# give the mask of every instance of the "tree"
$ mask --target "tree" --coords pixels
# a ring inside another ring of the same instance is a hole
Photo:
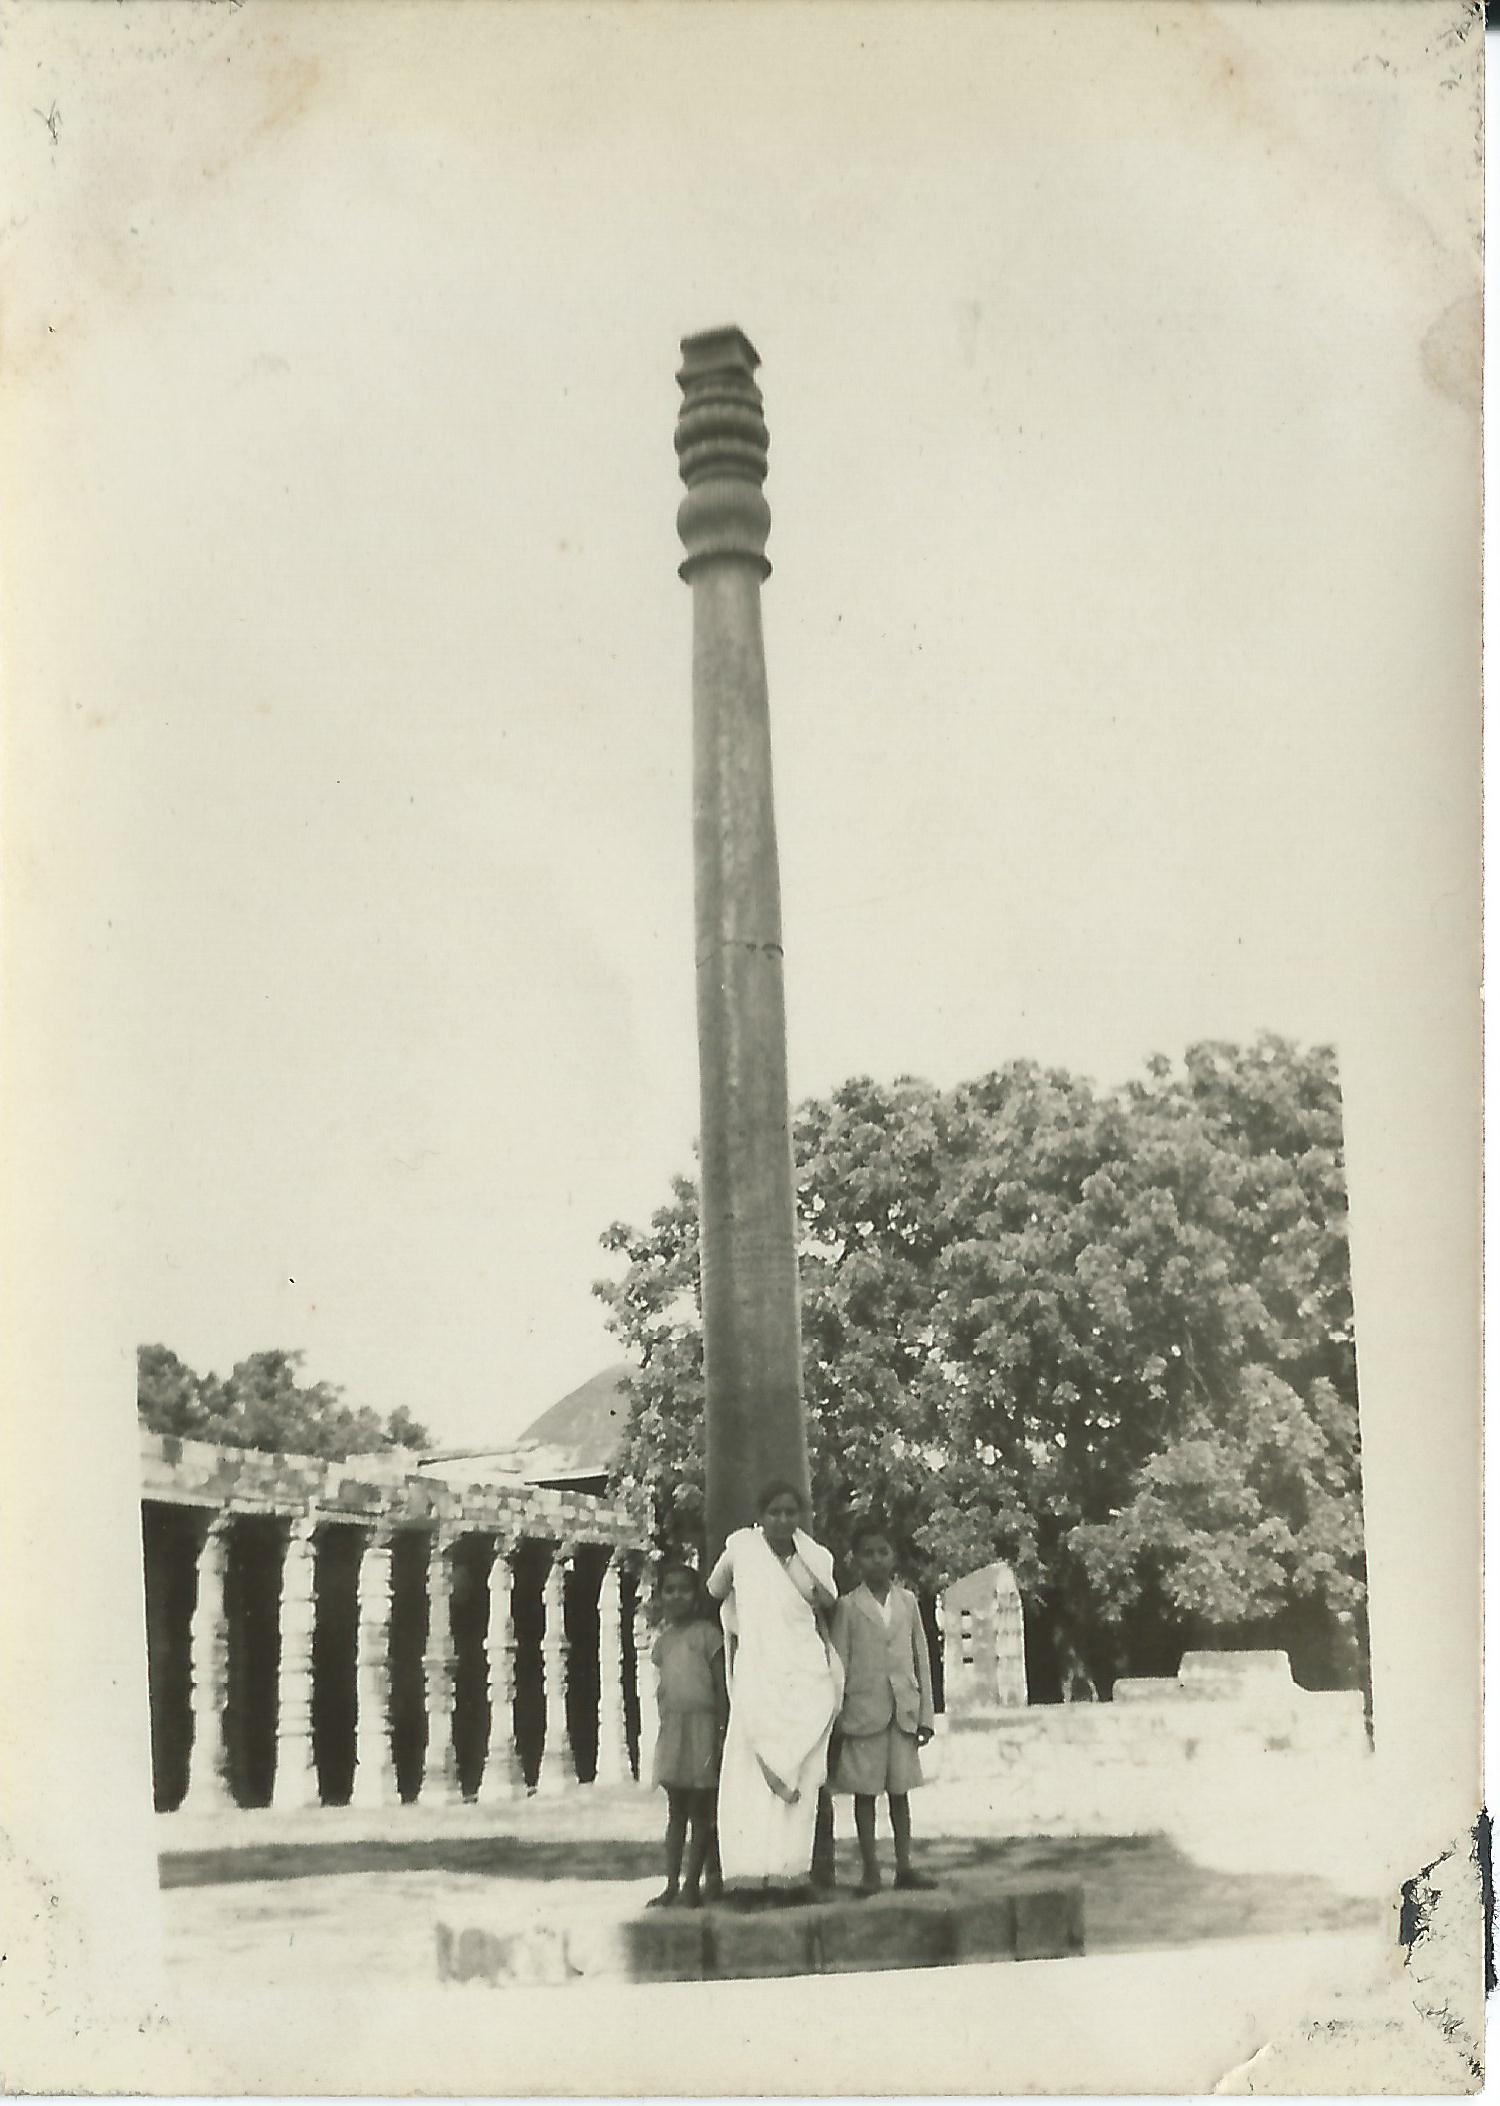
[[[1266,1037],[1250,1049],[1205,1044],[1114,1092],[1023,1062],[945,1093],[918,1081],[854,1081],[796,1114],[805,1367],[817,1523],[840,1551],[854,1510],[876,1504],[893,1523],[910,1566],[937,1584],[998,1556],[1012,1563],[1026,1603],[1034,1680],[1045,1690],[1081,1671],[1106,1692],[1119,1672],[1170,1672],[1187,1642],[1285,1643],[1307,1679],[1350,1678],[1333,1656],[1364,1608],[1358,1434],[1337,1079],[1331,1054]],[[681,1178],[645,1232],[615,1224],[602,1239],[626,1270],[597,1288],[638,1367],[621,1475],[651,1490],[661,1539],[691,1544],[701,1533],[702,1395],[694,1186]]]
[[[383,1423],[369,1407],[349,1408],[336,1385],[298,1381],[304,1357],[301,1352],[278,1350],[255,1353],[237,1364],[227,1379],[196,1375],[168,1347],[153,1345],[138,1348],[138,1416],[148,1431],[231,1446],[336,1459],[382,1449],[430,1447],[431,1435],[402,1407]]]

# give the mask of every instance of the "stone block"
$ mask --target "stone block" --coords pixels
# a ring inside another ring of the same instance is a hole
[[[509,1956],[507,1940],[478,1928],[469,1927],[459,1932],[454,1955],[453,1978],[460,1981],[483,1980],[493,1985],[497,1984],[507,1969]]]
[[[813,1912],[805,1908],[785,1908],[756,1913],[717,1910],[706,1913],[708,1970],[723,1978],[747,1978],[789,1976],[815,1972],[817,1963],[816,1928]]]
[[[469,1981],[480,1980],[492,1986],[560,1984],[570,1979],[562,1933],[551,1925],[510,1932],[490,1932],[472,1926],[456,1932],[441,1923],[436,1927],[437,1969],[440,1980]]]
[[[464,1981],[482,1979],[494,1985],[508,1970],[509,1942],[506,1938],[472,1927],[457,1931],[442,1922],[435,1926],[438,1976],[440,1980]]]
[[[1015,1957],[1020,1960],[1067,1957],[1084,1951],[1083,1890],[1079,1883],[1015,1890],[1012,1896],[1016,1926]]]
[[[832,1973],[928,1967],[947,1964],[955,1955],[954,1916],[950,1903],[937,1897],[930,1903],[905,1901],[894,1898],[820,1909],[815,1921],[815,1956],[821,1971]]]
[[[583,1921],[570,1925],[565,1932],[567,1962],[571,1977],[636,1981],[673,1981],[701,1979],[705,1972],[706,1933],[703,1915],[693,1911],[664,1911],[632,1919]]]
[[[708,1972],[708,1927],[703,1913],[690,1910],[668,1910],[631,1920],[625,1926],[629,1978],[636,1981],[698,1980]]]
[[[953,1909],[954,1958],[961,1963],[1009,1960],[1016,1958],[1017,1928],[1014,1898],[1010,1893],[981,1893],[958,1897]]]

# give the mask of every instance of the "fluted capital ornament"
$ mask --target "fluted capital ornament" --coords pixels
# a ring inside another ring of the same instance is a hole
[[[677,376],[683,397],[675,439],[681,476],[688,490],[678,510],[677,529],[686,552],[679,574],[687,580],[701,563],[719,557],[753,562],[763,579],[772,569],[764,554],[772,517],[761,489],[767,475],[769,436],[762,414],[762,397],[754,376],[760,360],[752,344],[738,327],[725,327],[682,339],[683,362]]]

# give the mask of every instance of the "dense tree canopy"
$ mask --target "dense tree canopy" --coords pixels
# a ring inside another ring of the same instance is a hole
[[[1013,1564],[1026,1602],[1034,1675],[1045,1688],[1081,1679],[1106,1691],[1117,1673],[1172,1671],[1184,1643],[1286,1644],[1306,1680],[1353,1679],[1364,1592],[1357,1404],[1338,1084],[1332,1055],[1266,1036],[1249,1049],[1210,1042],[1114,1091],[1024,1062],[945,1092],[918,1081],[854,1081],[796,1114],[805,1371],[818,1527],[842,1551],[853,1512],[875,1504],[895,1523],[912,1570],[937,1585],[998,1555]],[[684,1177],[645,1231],[617,1224],[602,1239],[625,1269],[597,1289],[638,1367],[622,1475],[651,1491],[663,1540],[692,1542],[701,1530],[703,1384],[697,1289],[696,1190]]]
[[[369,1407],[350,1408],[334,1384],[300,1382],[302,1353],[277,1350],[255,1353],[236,1365],[228,1377],[199,1376],[163,1345],[138,1348],[138,1410],[141,1423],[153,1432],[233,1446],[337,1459],[386,1448],[431,1446],[429,1432],[401,1408],[382,1422]]]

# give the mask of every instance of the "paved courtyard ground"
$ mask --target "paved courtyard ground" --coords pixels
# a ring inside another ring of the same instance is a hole
[[[560,1800],[535,1799],[496,1809],[397,1809],[374,1817],[336,1809],[296,1817],[242,1813],[190,1824],[176,1815],[163,1819],[162,1879],[168,1965],[184,1990],[225,1975],[268,1989],[407,1987],[434,1981],[437,1922],[510,1928],[563,1915],[630,1913],[658,1888],[660,1807],[649,1793],[585,1791]],[[974,1788],[933,1787],[920,1800],[919,1866],[944,1882],[1077,1879],[1084,1885],[1087,1950],[1091,1955],[1134,1953],[1228,1940],[1355,1932],[1379,1934],[1391,1910],[1358,1882],[1290,1868],[1243,1870],[1202,1862],[1167,1835],[1012,1836],[1004,1833],[1004,1807]],[[840,1817],[840,1877],[858,1876],[846,1807]]]

